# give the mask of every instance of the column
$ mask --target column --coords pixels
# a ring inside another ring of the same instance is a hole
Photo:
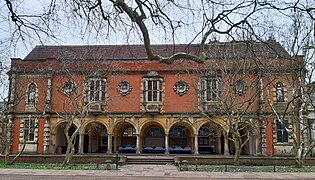
[[[140,154],[140,134],[136,134],[136,154]]]
[[[107,154],[111,154],[112,152],[112,134],[108,134],[108,143]]]
[[[198,134],[195,134],[194,137],[194,147],[195,145],[194,150],[195,151],[194,154],[197,155],[199,154],[198,143]]]
[[[83,145],[84,141],[83,143],[84,133],[80,133],[79,136],[78,152],[79,154],[83,154]]]
[[[117,145],[118,141],[118,134],[116,131],[114,134],[114,152],[117,153],[117,149],[118,143]]]
[[[92,151],[92,132],[90,127],[89,129],[88,136],[89,140],[88,147],[88,153],[91,153]]]
[[[226,132],[224,132],[224,155],[229,155],[229,145],[228,142],[229,144],[228,136]]]
[[[219,153],[220,155],[222,151],[221,150],[221,135],[219,135],[216,139],[217,144],[216,142],[216,148],[214,149],[214,153]]]
[[[169,144],[168,139],[169,141],[168,137],[168,134],[165,134],[165,154],[169,154]]]
[[[255,155],[258,155],[256,156],[261,155],[260,141],[260,140],[259,136],[256,136],[255,145],[256,146],[255,149]]]

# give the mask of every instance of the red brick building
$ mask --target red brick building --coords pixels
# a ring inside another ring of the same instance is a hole
[[[23,59],[13,59],[10,74],[10,99],[12,119],[14,124],[13,135],[12,153],[19,152],[24,141],[26,145],[25,152],[32,153],[64,153],[67,143],[64,133],[65,118],[67,114],[72,113],[76,114],[74,124],[70,131],[79,130],[76,146],[77,153],[110,153],[114,152],[139,153],[192,153],[223,154],[234,153],[233,144],[228,139],[228,116],[232,115],[253,124],[245,129],[240,129],[240,133],[245,135],[249,132],[248,140],[242,150],[242,154],[262,154],[267,155],[292,153],[292,147],[291,140],[281,125],[277,124],[268,104],[269,99],[281,111],[293,94],[291,89],[294,84],[294,72],[301,62],[302,57],[291,57],[279,43],[271,41],[265,43],[251,42],[230,42],[226,43],[214,42],[206,45],[206,51],[207,59],[205,63],[200,64],[187,60],[178,60],[169,65],[147,60],[144,47],[140,45],[76,46],[37,46]],[[178,51],[194,54],[199,54],[199,45],[152,45],[153,50],[157,55],[168,56]],[[75,103],[80,104],[81,109],[77,109]],[[84,111],[84,115],[77,115]]]

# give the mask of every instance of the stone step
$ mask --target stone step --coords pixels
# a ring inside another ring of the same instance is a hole
[[[159,165],[166,164],[172,164],[174,163],[174,159],[171,157],[165,158],[164,156],[163,158],[159,157],[127,157],[127,164],[151,164],[149,165],[155,164]]]

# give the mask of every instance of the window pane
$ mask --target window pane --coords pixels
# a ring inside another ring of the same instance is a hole
[[[153,100],[152,94],[152,91],[148,91],[148,99],[146,100],[151,101]]]
[[[153,91],[153,101],[157,101],[157,91]]]

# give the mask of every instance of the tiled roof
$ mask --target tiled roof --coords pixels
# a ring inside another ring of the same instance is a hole
[[[24,60],[43,60],[48,59],[71,60],[147,60],[147,55],[143,45],[84,45],[80,46],[37,46],[26,56]],[[228,42],[224,43],[220,42],[214,42],[206,45],[206,49],[207,59],[240,59],[246,57],[250,58],[254,57],[267,58],[286,58],[290,57],[287,51],[278,43],[274,41],[268,41],[265,43],[261,43],[250,41],[245,41],[241,42]],[[159,55],[165,56],[169,56],[177,52],[184,52],[198,55],[200,50],[199,45],[193,44],[184,44],[172,45],[169,44],[165,45],[152,45],[153,52]]]

